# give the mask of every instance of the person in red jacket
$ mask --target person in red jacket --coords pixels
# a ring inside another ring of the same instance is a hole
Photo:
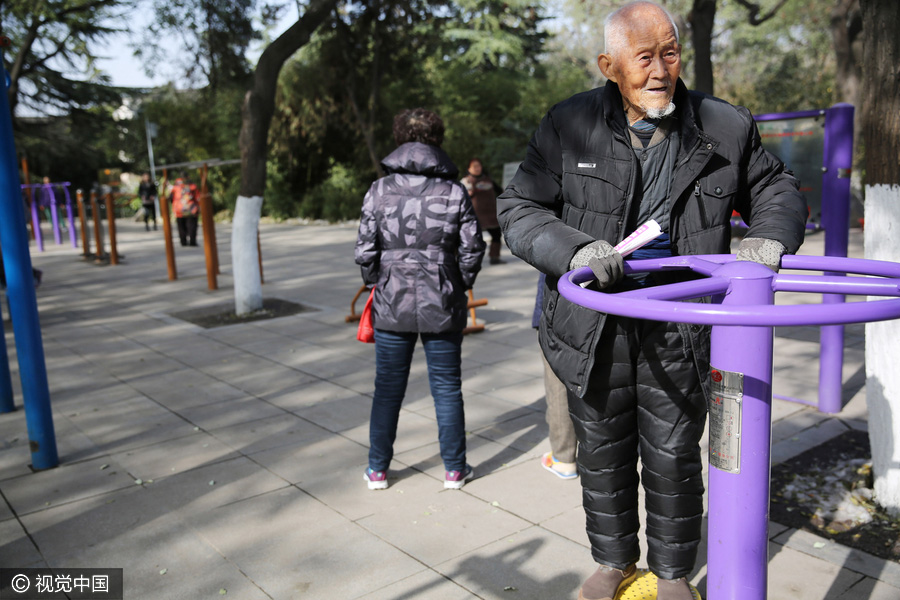
[[[173,206],[177,224],[181,246],[197,246],[196,239],[200,208],[197,189],[196,185],[180,177],[176,181],[170,194],[169,199]]]

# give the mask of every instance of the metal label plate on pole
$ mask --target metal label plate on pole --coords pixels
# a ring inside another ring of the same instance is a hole
[[[709,420],[709,456],[710,464],[723,471],[740,474],[741,426],[741,406],[743,394],[743,373],[711,368],[710,375],[710,396],[708,404]]]

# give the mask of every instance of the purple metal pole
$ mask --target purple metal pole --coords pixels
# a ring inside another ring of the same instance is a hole
[[[72,203],[68,188],[70,182],[66,182],[60,185],[62,185],[65,195],[69,234],[71,244],[74,249],[78,247],[75,229],[75,224]]]
[[[847,257],[848,253],[849,235],[850,177],[852,162],[854,106],[841,102],[826,111],[824,142],[824,171],[822,183],[822,220],[825,231],[825,256]],[[820,334],[819,411],[827,413],[841,412],[842,404],[844,325],[821,326]],[[823,304],[842,304],[846,296],[835,294],[823,294]]]
[[[38,206],[39,202],[37,198],[37,194],[35,194],[31,204],[32,219],[35,242],[39,251],[43,252],[44,250],[42,235],[40,226]]]
[[[44,184],[42,188],[45,196],[49,205],[51,216],[52,228],[56,244],[59,245],[62,243],[59,225],[58,210],[51,184]]]
[[[765,600],[767,591],[767,566],[773,353],[773,329],[769,326],[714,326],[711,333],[711,362],[710,437],[708,565],[707,600]],[[723,307],[746,305],[771,305],[774,301],[772,282],[774,273],[766,267],[750,262],[734,262],[716,271],[717,276],[731,277],[731,289],[722,301]]]

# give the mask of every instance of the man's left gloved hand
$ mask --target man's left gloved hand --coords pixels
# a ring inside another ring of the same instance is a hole
[[[759,238],[744,238],[740,243],[736,257],[736,260],[743,261],[752,261],[764,265],[777,272],[779,268],[781,258],[786,251],[786,247],[778,241],[769,239]]]
[[[612,245],[603,240],[598,240],[588,244],[580,249],[573,257],[570,262],[570,269],[575,269],[587,266],[591,269],[597,281],[598,289],[603,290],[616,284],[621,280],[624,274],[624,260],[621,254],[614,249]]]

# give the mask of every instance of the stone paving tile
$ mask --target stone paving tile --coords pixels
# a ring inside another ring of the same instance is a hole
[[[298,445],[283,446],[255,453],[251,457],[253,461],[278,476],[305,489],[308,484],[333,477],[352,466],[360,485],[352,487],[363,489],[362,473],[368,462],[368,448],[357,443],[336,435],[316,437]]]
[[[773,464],[785,461],[838,435],[848,430],[846,425],[836,420],[827,420],[818,425],[804,429],[796,435],[773,444],[771,451],[771,460]]]
[[[216,379],[199,373],[193,369],[180,369],[173,372],[130,380],[129,384],[137,390],[166,408],[178,412],[182,409],[204,405],[212,402],[246,397],[245,392]]]
[[[178,410],[177,414],[188,422],[205,430],[218,429],[285,414],[284,409],[253,397],[244,397],[221,400],[198,406]]]
[[[860,575],[824,560],[818,559],[804,553],[776,543],[769,543],[768,580],[768,600],[818,600],[836,598],[860,581]]]
[[[295,489],[288,488],[207,512],[192,525],[205,540],[273,598],[290,598],[297,597],[323,599],[356,597],[382,588],[395,581],[413,575],[423,569],[420,563],[312,498]],[[303,524],[291,528],[288,523]]]
[[[134,478],[129,475],[124,467],[108,456],[72,464],[64,463],[57,468],[35,473],[29,477],[23,477],[6,480],[0,483],[0,489],[9,504],[18,515],[23,515],[39,510],[129,487],[134,486]]]
[[[96,424],[89,429],[85,430],[85,434],[102,450],[109,453],[131,450],[186,436],[192,433],[191,425],[173,413],[161,413],[150,416],[140,416],[136,418],[123,419]]]
[[[360,395],[352,390],[328,381],[320,380],[316,380],[308,382],[285,382],[283,388],[258,396],[263,400],[291,412],[295,412],[302,409],[312,407],[319,403],[350,398],[356,398]]]
[[[426,569],[422,571],[376,591],[359,597],[359,600],[411,600],[419,598],[428,598],[428,600],[473,600],[480,598],[433,570]]]
[[[476,432],[477,435],[524,452],[529,452],[541,443],[548,436],[548,428],[544,414],[536,411],[532,411],[521,416],[497,423]]]
[[[438,565],[436,569],[453,581],[470,590],[480,598],[491,599],[506,599],[513,597],[518,599],[545,600],[549,598],[575,598],[584,580],[596,570],[596,565],[590,559],[582,561],[572,559],[584,550],[565,538],[551,534],[537,527],[532,527],[504,536],[494,542]]]
[[[158,506],[168,508],[168,514],[178,515],[188,520],[206,511],[238,502],[288,487],[290,483],[247,457],[240,456],[209,464],[205,464],[195,468],[165,476],[144,486],[147,495],[157,499]]]
[[[247,455],[283,446],[293,446],[310,443],[328,436],[328,431],[294,415],[287,413],[223,428],[211,430],[209,433],[225,445],[242,454]]]
[[[27,534],[21,523],[16,519],[0,520],[0,564],[7,568],[30,566],[43,560],[41,555]]]
[[[535,524],[541,523],[574,507],[581,508],[582,504],[581,487],[578,480],[563,480],[545,470],[540,464],[539,459],[531,459],[496,472],[490,477],[484,477],[471,481],[465,488],[467,492],[492,504],[496,502],[501,508]],[[530,490],[528,494],[521,493],[524,485]]]
[[[787,530],[773,540],[778,543],[814,558],[828,562],[835,566],[877,579],[896,588],[900,589],[900,564],[883,560],[864,552],[846,547],[808,532],[791,528]],[[825,542],[823,547],[816,549],[816,544]]]
[[[546,405],[545,400],[545,390],[543,382],[543,371],[534,371],[540,375],[530,376],[522,382],[497,389],[484,393],[487,395],[536,410],[545,410]]]
[[[153,480],[195,468],[199,466],[233,458],[238,454],[230,447],[206,432],[190,430],[189,435],[152,445],[113,454],[110,458],[123,466],[133,477],[144,481]]]
[[[271,598],[243,573],[238,566],[229,561],[177,519],[167,518],[164,524],[153,522],[123,531],[120,536],[90,545],[67,556],[55,558],[51,561],[52,567],[82,567],[86,565],[123,568],[125,598],[160,598],[186,600],[205,598],[233,597],[250,600],[261,600]],[[224,596],[219,593],[223,589],[227,592]]]
[[[425,495],[417,499],[418,510],[381,512],[355,521],[374,534],[410,556],[430,566],[435,566],[529,527],[527,522],[501,509],[474,498],[466,493],[453,490],[445,490],[430,496]],[[433,540],[442,540],[436,545]]]
[[[888,584],[869,577],[865,577],[850,588],[837,597],[837,600],[896,600],[900,595],[900,589]]]
[[[86,548],[115,540],[132,532],[143,529],[146,536],[164,538],[164,529],[168,527],[181,528],[181,524],[167,516],[168,509],[159,505],[158,499],[147,493],[142,486],[135,485],[129,488],[49,508],[19,517],[22,523],[37,546],[42,556],[52,565],[56,559],[84,552]]]

